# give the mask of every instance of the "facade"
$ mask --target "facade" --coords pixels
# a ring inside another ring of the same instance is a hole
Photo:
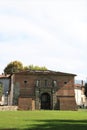
[[[2,74],[1,76],[0,74],[0,105],[8,105],[8,94],[10,83],[10,75],[6,75]]]
[[[48,71],[34,71],[28,70],[30,71],[25,71],[16,73],[11,76],[11,86],[9,90],[9,105],[18,105],[18,108],[22,110],[42,110],[40,109],[49,110],[75,110],[76,108],[75,96],[74,89],[74,77],[77,76],[73,74],[58,72],[52,71],[46,70]]]
[[[87,99],[84,93],[85,89],[83,85],[84,84],[75,84],[75,90],[74,88],[75,92],[75,97],[77,106],[83,108],[85,107],[86,109],[87,105]]]

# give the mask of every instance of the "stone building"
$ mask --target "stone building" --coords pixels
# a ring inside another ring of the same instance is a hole
[[[87,108],[87,99],[84,93],[85,91],[85,85],[84,87],[83,83],[79,84],[75,84],[75,90],[74,88],[75,92],[75,97],[77,106],[81,108]]]
[[[18,105],[18,108],[22,110],[38,110],[42,109],[51,110],[75,110],[76,108],[75,98],[74,89],[74,77],[77,75],[73,74],[65,73],[61,72],[57,72],[48,70],[44,71],[36,71],[28,70],[30,71],[25,71],[16,73],[11,76],[11,86],[9,90],[9,105]]]

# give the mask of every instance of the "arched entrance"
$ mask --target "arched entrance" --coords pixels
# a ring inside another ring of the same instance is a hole
[[[47,93],[43,93],[41,96],[41,109],[46,109],[47,110],[51,109],[51,99],[49,94]]]

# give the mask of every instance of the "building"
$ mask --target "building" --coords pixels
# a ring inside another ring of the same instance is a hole
[[[85,107],[86,109],[87,105],[87,99],[84,93],[85,89],[84,87],[85,87],[83,84],[83,80],[81,84],[75,84],[75,90],[74,88],[75,92],[75,95],[76,103],[78,107],[83,108]]]
[[[0,105],[8,105],[8,94],[10,83],[10,75],[6,75],[2,74],[1,76],[0,74]]]
[[[22,110],[39,110],[43,109],[50,110],[75,110],[76,108],[75,96],[74,89],[74,77],[77,75],[73,74],[65,73],[61,72],[57,72],[48,70],[44,71],[34,71],[30,70],[28,71],[24,71],[16,73],[11,75],[11,85],[9,90],[9,94],[8,98],[9,100],[8,104],[11,105],[18,105],[18,108]]]

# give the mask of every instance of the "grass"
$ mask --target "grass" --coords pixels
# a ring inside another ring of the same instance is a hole
[[[77,129],[82,130],[86,130],[87,128],[87,111],[46,111],[42,110],[44,111],[0,111],[0,129],[3,130],[5,129],[10,130],[10,129],[15,130],[79,130]]]

